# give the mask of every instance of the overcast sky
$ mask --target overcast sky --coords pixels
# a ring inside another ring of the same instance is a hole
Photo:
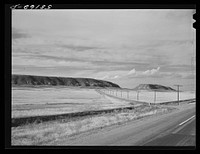
[[[186,10],[182,9],[176,10],[142,10],[144,9],[136,10],[122,10],[111,10],[12,10],[12,74],[19,74],[40,75],[51,76],[74,77],[84,77],[100,79],[110,81],[118,84],[122,87],[133,88],[139,84],[144,83],[156,83],[171,86],[174,84],[182,84],[186,87],[194,87],[194,66],[191,67],[192,59],[195,55],[196,37],[196,33],[192,26],[193,21],[192,16],[195,10]]]

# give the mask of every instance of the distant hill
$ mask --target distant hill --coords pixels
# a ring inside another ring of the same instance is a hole
[[[146,90],[151,91],[155,90],[160,91],[176,91],[176,90],[170,87],[162,86],[164,85],[152,84],[141,84],[139,85],[133,89],[136,90]]]
[[[106,81],[102,80],[98,80],[90,78],[78,78],[60,77],[54,77],[42,76],[24,75],[12,75],[12,85],[19,85],[17,86],[26,85],[48,85],[57,86],[61,85],[66,86],[72,86],[89,87],[107,87],[120,88],[120,86],[111,82]]]

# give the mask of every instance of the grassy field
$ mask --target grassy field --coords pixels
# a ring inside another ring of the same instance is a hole
[[[129,102],[117,100],[107,96],[99,94],[95,89],[91,89],[72,87],[67,88],[65,87],[36,87],[38,88],[30,87],[12,87],[12,118],[32,116],[52,115],[57,114],[69,113],[85,111],[98,110],[116,108],[129,106],[131,105]],[[177,92],[156,92],[156,98],[155,103],[173,101],[177,100]],[[129,97],[127,97],[127,91],[121,91],[123,92],[113,90],[113,94],[112,92],[111,95],[132,100],[137,100],[137,91],[129,91]],[[144,91],[140,91],[138,98],[139,101],[154,103],[154,92]],[[193,92],[180,92],[180,100],[189,99],[195,97]]]
[[[74,88],[58,87],[47,88],[43,87],[42,88],[22,87],[13,87],[12,90],[12,116],[13,118],[20,117],[33,116],[46,115],[50,115],[68,113],[79,112],[83,111],[98,110],[114,108],[129,106],[130,106],[130,103],[121,101],[104,96],[97,93],[95,89]]]
[[[109,109],[129,107],[129,106],[134,107],[130,102],[117,99],[113,97],[108,96],[98,92],[97,89],[92,89],[69,87],[12,87],[12,118],[20,118],[34,116],[43,116],[61,114],[80,112],[87,111],[93,111]],[[166,113],[175,109],[164,106],[154,106],[144,105],[136,106],[129,110],[121,110],[110,112],[94,115],[80,116],[76,117],[69,121],[64,119],[62,120],[57,120],[49,121],[38,123],[29,123],[15,127],[12,127],[11,138],[12,145],[54,145],[55,142],[60,139],[71,135],[75,135],[82,132],[104,127],[115,124],[119,124],[122,123],[147,116]],[[157,102],[168,101],[176,99],[176,93],[165,93],[157,93]],[[141,101],[151,102],[153,99],[153,92],[141,92],[139,97]],[[194,98],[194,93],[185,92],[180,95],[182,99]],[[136,100],[136,93],[137,92],[133,91],[129,93],[129,99]],[[118,91],[117,97],[127,98],[126,91],[124,91],[120,94]],[[112,95],[114,96],[117,94],[113,93]]]
[[[55,143],[60,140],[60,139],[79,134],[86,131],[90,131],[96,129],[100,129],[104,127],[116,124],[119,124],[127,122],[131,120],[142,118],[144,117],[153,115],[166,113],[171,111],[175,109],[173,108],[163,107],[153,106],[149,106],[145,105],[147,106],[141,106],[131,110],[122,110],[122,111],[105,114],[105,113],[99,115],[83,117],[79,117],[73,120],[68,122],[64,121],[54,121],[46,122],[38,124],[30,124],[17,127],[12,127],[12,145],[56,145]]]

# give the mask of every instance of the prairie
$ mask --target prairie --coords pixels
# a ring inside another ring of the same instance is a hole
[[[131,105],[127,102],[123,102],[112,99],[102,95],[96,92],[95,89],[83,88],[49,87],[36,88],[28,87],[13,87],[12,90],[12,118],[21,117],[31,116],[46,115],[51,115],[64,113],[68,113],[84,111],[96,110],[107,109],[111,108],[124,107],[128,105]]]
[[[61,87],[56,87],[12,87],[12,118],[21,117],[31,116],[52,115],[57,114],[78,112],[85,111],[98,110],[116,108],[130,106],[132,105],[129,102],[115,99],[99,93],[94,89],[87,88],[69,87]],[[129,91],[128,97],[126,89],[121,91],[112,89],[112,90],[109,94],[110,95],[129,100],[134,100],[144,102],[153,103],[157,103],[173,101],[177,101],[177,92],[156,92],[156,100],[155,98],[155,93],[150,91],[140,91],[138,94],[137,91]],[[180,92],[179,99],[182,100],[188,99],[195,98],[195,92]],[[108,94],[108,89],[107,91],[102,91]]]
[[[75,119],[72,121],[52,121],[36,124],[32,124],[24,125],[17,127],[12,127],[12,140],[11,138],[12,145],[56,145],[55,143],[58,141],[62,140],[63,138],[67,138],[71,136],[77,135],[83,132],[86,132],[104,128],[105,127],[113,125],[117,125],[128,122],[128,121],[143,118],[149,116],[166,113],[170,112],[176,108],[161,107],[155,106],[150,106],[144,105],[131,110],[123,110],[119,112],[108,113],[108,114],[103,113],[99,115],[83,117],[79,117]]]
[[[131,120],[139,119],[144,117],[162,114],[176,110],[176,108],[161,105],[149,106],[148,104],[138,105],[131,104],[128,100],[137,100],[137,91],[129,91],[129,97],[127,98],[127,94],[125,90],[114,92],[114,88],[112,94],[106,95],[99,92],[99,89],[82,88],[74,87],[12,87],[12,118],[18,118],[39,116],[54,115],[89,111],[93,111],[109,109],[116,109],[123,108],[120,110],[113,110],[113,112],[105,112],[95,115],[79,116],[70,121],[66,120],[58,120],[36,123],[29,123],[15,127],[12,127],[11,134],[11,139],[12,145],[54,145],[58,141],[69,136],[72,136],[80,133],[103,128],[112,125],[116,125],[127,122]],[[171,92],[157,92],[157,102],[163,102],[177,99],[177,93]],[[154,93],[152,92],[143,91],[139,93],[139,101],[152,102],[154,99]],[[183,92],[179,95],[181,99],[185,99],[194,98],[194,93],[190,92]],[[115,98],[116,97],[123,98],[127,99],[126,101]],[[123,109],[128,107],[134,107],[130,109]],[[101,90],[106,93],[105,89]],[[113,95],[114,97],[110,97],[109,95]]]

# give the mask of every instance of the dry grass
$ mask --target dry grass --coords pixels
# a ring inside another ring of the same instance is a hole
[[[128,102],[122,102],[109,99],[106,97],[101,95],[94,90],[96,89],[72,88],[46,88],[14,87],[12,90],[12,117],[14,118],[19,117],[36,116],[47,115],[51,115],[67,113],[86,111],[94,110],[98,110],[114,108],[130,105]]]
[[[78,134],[82,132],[88,131],[94,129],[105,127],[110,125],[122,123],[135,119],[141,118],[143,117],[171,111],[172,109],[164,107],[150,107],[146,106],[137,110],[125,110],[120,112],[116,112],[94,116],[88,116],[84,118],[79,118],[76,120],[68,122],[58,122],[60,121],[49,122],[37,124],[31,124],[12,128],[12,145],[52,145],[53,143],[61,138],[69,136]]]
[[[21,117],[41,115],[52,115],[56,114],[77,112],[86,111],[107,109],[125,107],[132,105],[130,103],[105,96],[106,95],[101,95],[94,90],[96,89],[64,88],[30,88],[26,87],[22,89],[15,87],[12,92],[12,117]],[[66,137],[94,129],[105,127],[110,125],[122,123],[139,118],[152,115],[159,114],[171,111],[171,109],[166,107],[148,106],[144,106],[131,110],[125,110],[118,112],[118,111],[110,113],[76,118],[74,121],[55,121],[45,122],[37,124],[35,123],[17,127],[13,127],[11,133],[12,137],[11,141],[13,145],[52,145],[53,143],[61,138]],[[152,97],[152,93],[144,95],[148,100]],[[130,94],[130,98],[135,97],[135,94]]]

